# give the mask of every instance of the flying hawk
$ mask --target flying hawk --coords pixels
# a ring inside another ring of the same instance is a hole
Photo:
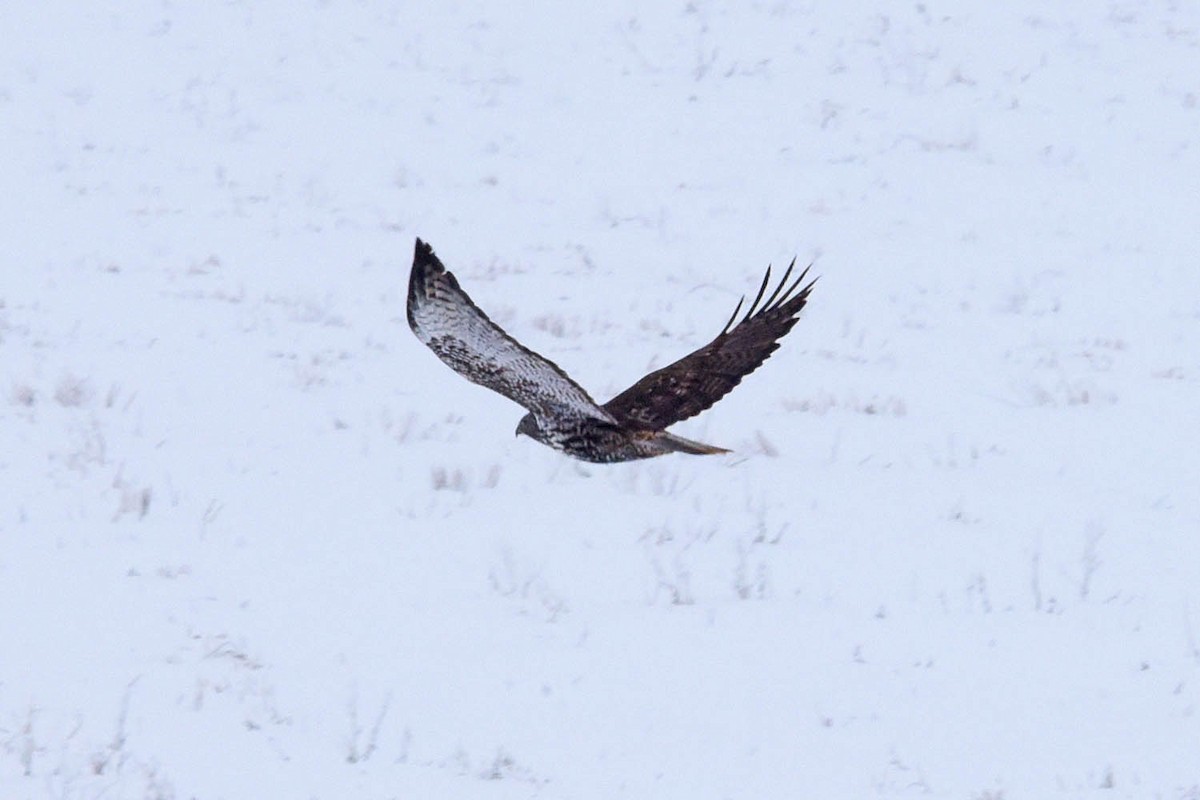
[[[554,363],[518,343],[477,307],[426,243],[417,238],[408,291],[407,319],[416,336],[456,372],[517,402],[530,411],[520,421],[516,431],[575,458],[600,463],[628,461],[670,453],[717,454],[730,451],[668,433],[665,428],[708,409],[760,365],[779,347],[778,341],[791,330],[808,299],[815,280],[796,291],[808,273],[807,268],[789,285],[794,260],[776,289],[760,307],[770,279],[769,266],[754,302],[740,322],[736,321],[745,299],[741,299],[725,327],[711,342],[682,359],[648,375],[602,406]]]

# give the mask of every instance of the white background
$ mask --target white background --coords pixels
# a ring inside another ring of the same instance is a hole
[[[0,798],[1005,798],[1200,798],[1200,7],[1189,3],[595,3],[36,3],[0,4]],[[678,433],[735,449],[735,455],[589,467],[512,434],[522,409],[450,373],[406,328],[403,305],[414,236],[428,239],[475,300],[514,335],[561,365],[601,401],[710,339],[770,263],[811,262],[821,277],[804,318],[760,372]]]

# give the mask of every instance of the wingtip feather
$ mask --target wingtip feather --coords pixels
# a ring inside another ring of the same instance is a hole
[[[795,299],[802,299],[806,302],[809,293],[816,280],[815,278],[810,282],[796,295],[797,288],[801,286],[808,274],[811,268],[811,264],[804,269],[783,295],[780,301],[780,305]]]
[[[774,305],[776,300],[787,283],[795,265],[795,257],[789,265],[775,290],[768,299],[763,307],[764,310],[770,310]],[[786,300],[786,293],[781,301]]]
[[[738,315],[745,301],[745,296],[742,296],[739,301],[727,323],[722,330],[720,335],[726,335],[733,326]]]
[[[428,243],[417,237],[415,241],[414,252],[414,268],[434,267],[436,269],[443,269],[441,263],[434,252],[432,248]]]
[[[742,321],[744,322],[750,319],[758,308],[760,302],[765,292],[769,282],[771,273],[771,266],[768,265],[763,281],[753,303],[751,305]]]
[[[413,262],[409,280],[406,314],[410,328],[421,337],[420,325],[417,316],[418,307],[425,303],[432,288],[431,284],[441,275],[445,273],[445,269],[428,243],[417,237],[415,241]]]

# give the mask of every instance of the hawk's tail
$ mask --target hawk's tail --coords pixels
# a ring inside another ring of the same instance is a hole
[[[661,436],[660,441],[670,452],[679,452],[696,455],[711,455],[731,452],[730,450],[687,439],[664,431]]]

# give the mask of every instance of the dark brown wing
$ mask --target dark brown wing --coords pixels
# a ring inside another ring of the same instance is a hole
[[[408,292],[407,317],[413,331],[443,362],[468,379],[508,397],[531,411],[540,422],[585,417],[614,421],[594,400],[557,365],[520,344],[490,319],[459,286],[453,275],[447,271],[428,244],[417,238]]]
[[[651,373],[604,405],[606,410],[619,420],[656,429],[662,429],[707,409],[724,396],[764,362],[779,346],[779,340],[792,329],[811,292],[815,279],[797,291],[808,273],[807,267],[793,283],[787,284],[795,265],[794,259],[779,285],[760,307],[770,280],[769,266],[755,301],[740,322],[734,323],[744,302],[744,296],[722,332],[708,344],[673,364]]]

